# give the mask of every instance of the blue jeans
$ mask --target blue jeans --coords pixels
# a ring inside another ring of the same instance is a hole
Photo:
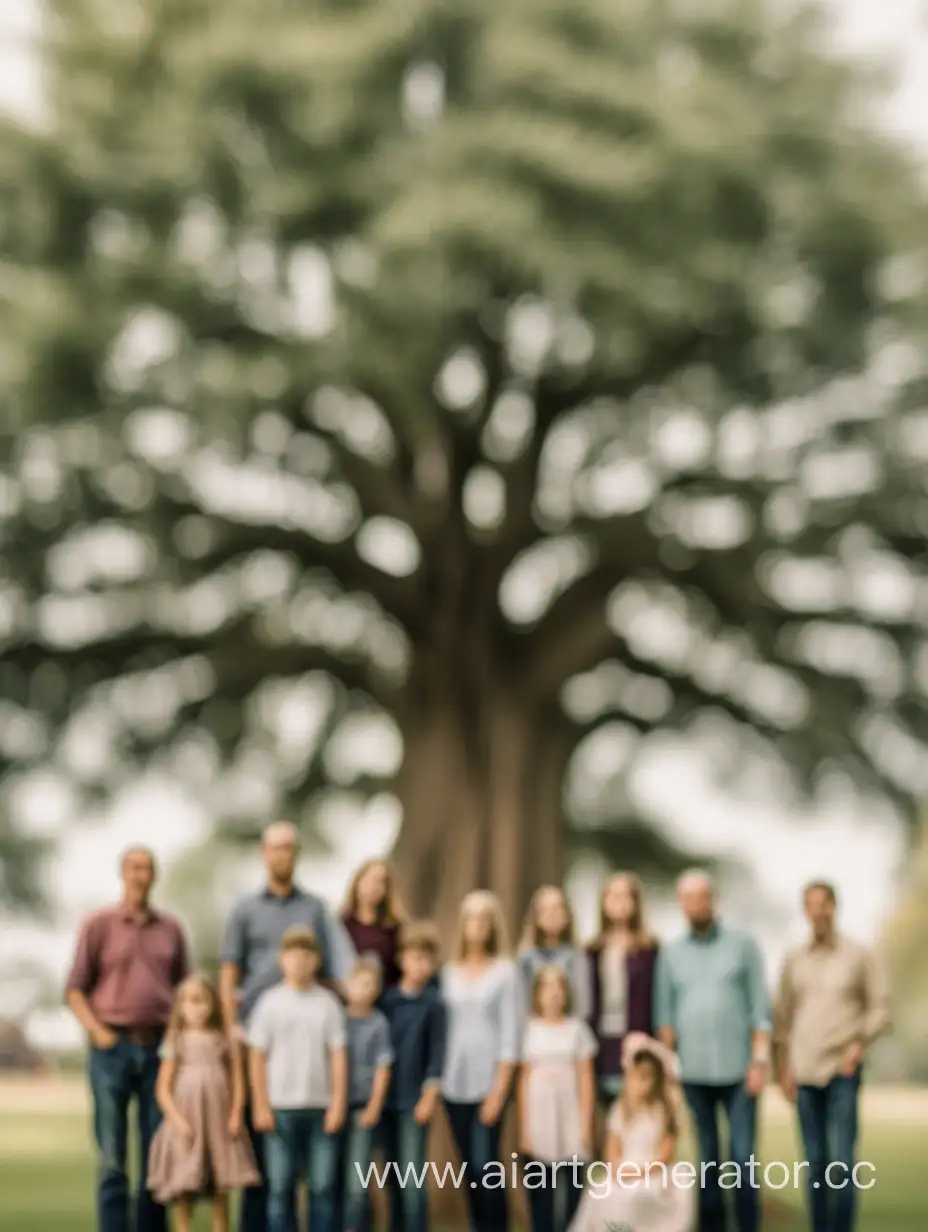
[[[760,1217],[759,1186],[760,1182],[757,1169],[747,1170],[756,1145],[756,1099],[748,1094],[742,1082],[724,1085],[684,1084],[684,1091],[694,1120],[701,1164],[733,1163],[740,1167],[740,1184],[733,1189],[737,1232],[757,1232]],[[700,1183],[698,1191],[699,1232],[725,1232],[727,1226],[724,1189],[720,1185],[719,1167],[706,1168],[704,1183]],[[727,1117],[730,1136],[730,1150],[727,1156],[721,1156],[718,1117],[720,1107]],[[725,1169],[721,1178],[726,1189],[732,1188],[731,1169]]]
[[[427,1150],[429,1126],[417,1124],[411,1110],[386,1110],[381,1123],[380,1138],[386,1164],[390,1167],[389,1178],[389,1232],[428,1232],[429,1220],[429,1190],[427,1182]]]
[[[336,1226],[335,1196],[338,1158],[339,1135],[326,1133],[324,1126],[325,1109],[282,1109],[274,1112],[275,1130],[265,1141],[265,1164],[268,1193],[267,1204],[267,1232],[289,1232],[293,1196],[298,1181],[302,1176],[307,1179],[309,1198],[309,1232],[339,1232]]]
[[[93,1130],[99,1154],[97,1204],[98,1232],[166,1232],[166,1209],[155,1202],[147,1189],[147,1163],[151,1141],[161,1120],[161,1114],[155,1099],[155,1088],[160,1065],[157,1040],[145,1045],[134,1043],[122,1035],[111,1049],[104,1050],[92,1048],[89,1060],[89,1078],[93,1102]],[[134,1196],[130,1195],[127,1169],[129,1104],[135,1098],[139,1130],[140,1168],[138,1188]],[[130,1206],[134,1207],[134,1217],[130,1216]]]
[[[809,1164],[809,1195],[812,1232],[852,1232],[855,1212],[856,1187],[852,1178],[858,1127],[858,1100],[861,1079],[859,1070],[853,1077],[836,1076],[824,1087],[799,1085],[797,1095],[797,1106],[806,1157]]]
[[[532,1166],[523,1179],[531,1182],[524,1185],[527,1193],[531,1215],[532,1232],[564,1232],[573,1222],[583,1194],[583,1182],[584,1170],[563,1165],[559,1166],[527,1158],[526,1163]],[[543,1169],[544,1185],[540,1184]],[[574,1183],[575,1171],[578,1184]]]
[[[466,1167],[464,1190],[467,1198],[471,1227],[479,1232],[508,1232],[508,1207],[506,1189],[498,1185],[499,1171],[495,1167],[489,1175],[489,1184],[485,1185],[483,1179],[487,1165],[500,1163],[500,1122],[490,1126],[483,1125],[479,1118],[481,1103],[458,1103],[446,1101],[445,1106],[458,1153]]]
[[[367,1179],[373,1160],[376,1130],[357,1126],[358,1109],[349,1112],[349,1121],[339,1145],[339,1165],[342,1184],[340,1193],[341,1205],[340,1227],[352,1232],[366,1232],[371,1226],[371,1211],[368,1185],[364,1183]]]
[[[239,1212],[239,1232],[267,1232],[268,1224],[268,1196],[266,1162],[267,1146],[267,1136],[255,1130],[252,1119],[252,1111],[249,1103],[245,1111],[245,1121],[258,1169],[262,1179],[260,1185],[247,1188],[242,1191]],[[286,1232],[297,1232],[298,1227],[296,1197],[296,1188],[295,1183],[289,1198]]]

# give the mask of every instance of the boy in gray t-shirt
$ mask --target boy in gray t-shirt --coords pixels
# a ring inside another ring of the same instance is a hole
[[[363,957],[358,960],[347,984],[348,1006],[347,1029],[349,1068],[349,1118],[344,1149],[344,1209],[342,1213],[342,1226],[350,1232],[357,1232],[370,1226],[369,1193],[365,1183],[372,1160],[375,1131],[380,1121],[389,1085],[394,1055],[389,1025],[385,1016],[374,1007],[382,988],[382,968],[376,957]]]
[[[298,925],[287,930],[281,942],[280,963],[285,981],[262,994],[249,1023],[248,1038],[255,1129],[268,1135],[266,1161],[268,1196],[268,1232],[288,1232],[291,1197],[302,1170],[306,1173],[312,1207],[314,1232],[335,1232],[339,1134],[346,1117],[348,1080],[345,1015],[336,996],[315,982],[321,959],[319,941],[309,928]]]

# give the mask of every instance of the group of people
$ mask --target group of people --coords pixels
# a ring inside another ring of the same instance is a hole
[[[807,1157],[812,1232],[851,1232],[855,1189],[826,1184],[829,1164],[853,1165],[860,1077],[866,1048],[889,1024],[885,982],[874,954],[837,931],[835,890],[819,881],[804,891],[809,938],[787,956],[772,1006],[758,944],[718,919],[710,877],[694,870],[679,879],[678,900],[688,926],[681,938],[662,945],[647,927],[642,885],[632,873],[614,873],[602,890],[596,938],[579,946],[569,902],[560,887],[544,886],[533,895],[518,951],[511,953],[500,903],[485,890],[466,895],[445,961],[435,927],[405,916],[386,861],[369,861],[354,874],[340,913],[294,883],[299,838],[292,825],[275,822],[262,836],[265,886],[236,905],[224,931],[218,987],[192,969],[188,944],[178,920],[151,905],[156,863],[147,848],[132,848],[122,858],[123,900],[90,916],[81,931],[67,987],[68,1003],[90,1039],[89,1073],[99,1160],[98,1227],[103,1232],[164,1232],[171,1207],[177,1232],[189,1232],[194,1203],[211,1202],[214,1232],[228,1232],[230,1194],[241,1189],[240,1232],[298,1232],[297,1188],[307,1184],[311,1232],[359,1232],[370,1227],[369,1165],[378,1156],[395,1167],[387,1199],[391,1232],[428,1232],[429,1188],[408,1178],[426,1165],[430,1127],[442,1107],[461,1161],[471,1226],[480,1232],[507,1232],[509,1209],[501,1133],[507,1110],[514,1102],[521,1179],[534,1231],[725,1232],[730,1196],[738,1232],[758,1232],[759,1188],[746,1182],[728,1193],[718,1180],[723,1159],[746,1168],[755,1153],[758,1096],[772,1077],[796,1104]],[[696,1191],[677,1184],[670,1173],[687,1108],[702,1161]],[[136,1101],[142,1167],[134,1196],[127,1179],[128,1108]],[[597,1159],[623,1182],[594,1195],[572,1161]],[[728,1123],[727,1152],[720,1149],[719,1112]]]

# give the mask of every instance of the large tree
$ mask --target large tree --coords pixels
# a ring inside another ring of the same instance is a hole
[[[5,129],[0,142],[3,412],[10,431],[0,507],[5,567],[2,678],[7,710],[32,722],[33,743],[12,753],[17,777],[52,759],[89,791],[117,787],[141,758],[209,785],[215,809],[233,833],[280,809],[305,819],[325,787],[393,791],[403,811],[395,856],[415,908],[445,917],[463,891],[479,883],[499,891],[514,916],[538,881],[561,877],[568,843],[609,844],[632,865],[670,855],[629,783],[628,768],[668,732],[703,741],[744,773],[768,765],[767,792],[851,784],[903,807],[924,780],[926,455],[923,405],[924,199],[911,163],[876,125],[869,75],[831,53],[833,32],[816,5],[672,0],[349,0],[295,4],[250,0],[50,0],[43,53],[47,106],[40,125]],[[359,736],[380,726],[379,759],[359,760]]]

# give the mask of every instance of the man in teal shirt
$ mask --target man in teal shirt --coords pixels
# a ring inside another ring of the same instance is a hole
[[[723,1174],[726,1188],[734,1188],[737,1232],[757,1232],[759,1225],[759,1178],[752,1162],[756,1140],[756,1100],[767,1079],[770,1057],[770,1010],[761,952],[750,936],[725,926],[716,919],[712,882],[706,873],[694,870],[683,875],[677,885],[678,901],[690,927],[688,933],[659,952],[655,976],[655,1020],[662,1041],[677,1052],[682,1083],[695,1123],[702,1166],[699,1191],[699,1232],[726,1232],[725,1200],[718,1170],[723,1163],[738,1165],[740,1183],[734,1187],[735,1171],[727,1166]],[[728,1119],[731,1152],[724,1158],[719,1151],[718,1114],[720,1107]]]

